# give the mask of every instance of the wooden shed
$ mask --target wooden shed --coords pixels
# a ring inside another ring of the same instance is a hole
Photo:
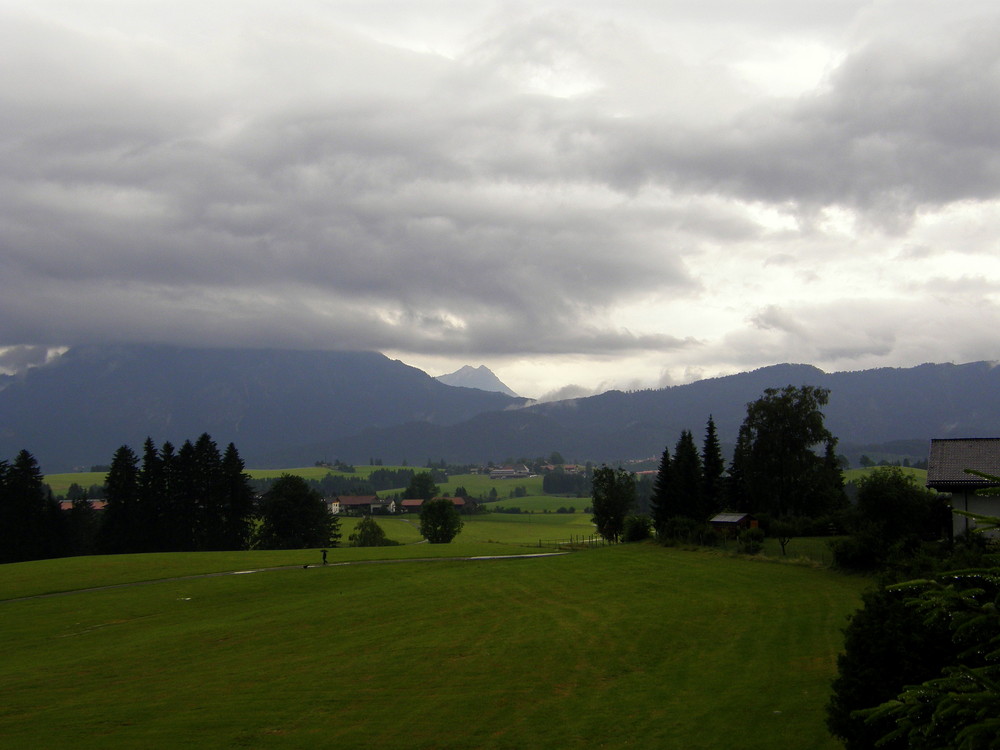
[[[709,520],[709,524],[714,528],[729,536],[735,536],[739,531],[749,528],[756,528],[758,524],[756,518],[749,514],[736,512],[725,511],[716,515]]]

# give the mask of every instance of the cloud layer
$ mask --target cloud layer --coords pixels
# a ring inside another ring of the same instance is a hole
[[[792,359],[837,368],[993,357],[1000,268],[996,259],[1000,178],[1000,12],[985,2],[791,3],[678,3],[587,3],[571,6],[423,2],[342,10],[317,2],[273,3],[62,3],[0,3],[0,42],[9,72],[0,81],[0,346],[58,346],[105,341],[160,341],[185,344],[379,349],[427,367],[487,361],[516,389],[533,395],[568,384],[664,383]]]

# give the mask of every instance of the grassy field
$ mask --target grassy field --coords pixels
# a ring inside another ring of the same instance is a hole
[[[464,486],[472,497],[488,496],[491,489],[496,489],[499,497],[506,498],[515,487],[524,487],[529,496],[542,495],[542,477],[538,476],[520,480],[491,480],[488,475],[476,474],[452,475],[447,482],[440,484],[442,494],[451,495],[458,486]],[[278,469],[249,469],[245,472],[253,479],[263,479],[276,478],[284,474],[290,474],[309,479],[320,480],[328,474],[364,479],[378,469],[396,470],[409,468],[417,472],[426,471],[420,467],[380,466],[357,465],[354,473],[346,473],[319,466]],[[93,485],[102,485],[105,479],[104,472],[78,472],[72,473],[45,475],[45,481],[57,495],[63,495],[73,482],[87,489]],[[395,491],[403,491],[401,487]]]
[[[448,482],[439,485],[443,495],[450,495],[457,487],[463,486],[471,497],[487,497],[491,489],[495,489],[499,498],[503,499],[509,497],[516,487],[523,487],[528,496],[538,496],[543,494],[542,486],[543,478],[539,476],[530,477],[522,479],[501,479],[491,480],[489,476],[485,474],[450,475]]]
[[[823,710],[846,615],[856,607],[865,581],[814,568],[646,545],[621,545],[545,559],[425,562],[411,559],[388,565],[301,566],[319,561],[317,551],[148,555],[70,559],[0,566],[0,713],[0,747],[75,747],[432,748],[621,747],[666,748],[836,748],[823,727]],[[331,551],[331,562],[515,549],[539,524],[517,516],[470,521],[455,544]],[[15,601],[12,596],[269,566],[290,566],[252,574],[183,579]],[[583,516],[550,516],[570,527]]]
[[[848,469],[843,472],[845,483],[850,482],[856,482],[858,479],[871,473],[881,467],[869,467],[865,468]],[[900,467],[902,472],[913,477],[919,486],[924,486],[926,481],[927,473],[926,469],[918,469],[910,467]]]

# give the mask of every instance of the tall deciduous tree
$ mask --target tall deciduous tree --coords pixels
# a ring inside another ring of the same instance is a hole
[[[336,546],[339,536],[339,519],[330,513],[319,493],[311,489],[302,477],[283,474],[263,496],[260,507],[260,526],[257,547],[264,549],[295,549]]]
[[[447,498],[438,498],[423,502],[421,507],[420,516],[420,531],[422,536],[432,544],[443,543],[449,543],[461,530],[464,524],[457,510],[451,500]]]
[[[822,408],[828,403],[829,391],[818,386],[788,386],[782,389],[767,389],[762,397],[748,405],[746,417],[740,429],[732,469],[733,480],[739,504],[744,511],[780,515],[817,516],[845,502],[835,455],[836,439],[825,426]]]
[[[636,495],[634,475],[621,468],[601,467],[594,472],[592,487],[592,496],[593,520],[600,535],[609,541],[616,542],[621,540],[624,528],[624,521],[630,510],[634,507]]]

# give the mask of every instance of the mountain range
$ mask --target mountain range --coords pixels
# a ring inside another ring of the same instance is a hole
[[[168,440],[177,444],[207,431],[221,446],[233,441],[249,465],[261,465],[272,453],[292,446],[343,438],[367,429],[391,428],[408,421],[440,426],[458,423],[484,412],[524,405],[528,401],[481,390],[446,386],[422,371],[374,352],[194,349],[164,346],[90,346],[73,348],[51,363],[30,369],[0,383],[0,458],[10,458],[23,448],[32,452],[46,473],[110,462],[113,452],[124,443],[138,451],[148,435],[158,444]]]
[[[481,389],[447,385],[415,368],[373,352],[194,349],[160,346],[73,347],[55,361],[0,380],[0,459],[10,459],[23,447],[32,452],[48,474],[108,462],[116,447],[126,443],[138,451],[146,437],[178,443],[207,431],[221,445],[234,441],[250,467],[304,466],[322,460],[423,464],[429,459],[461,463],[547,455],[557,450],[570,461],[610,462],[658,456],[686,428],[700,441],[710,414],[714,418],[724,449],[734,441],[748,404],[770,387],[813,385],[831,389],[825,423],[840,440],[840,451],[854,462],[860,454],[925,458],[930,438],[1000,436],[1000,368],[985,362],[827,373],[808,365],[785,364],[669,388],[629,392],[611,391],[594,397],[539,403]]]

